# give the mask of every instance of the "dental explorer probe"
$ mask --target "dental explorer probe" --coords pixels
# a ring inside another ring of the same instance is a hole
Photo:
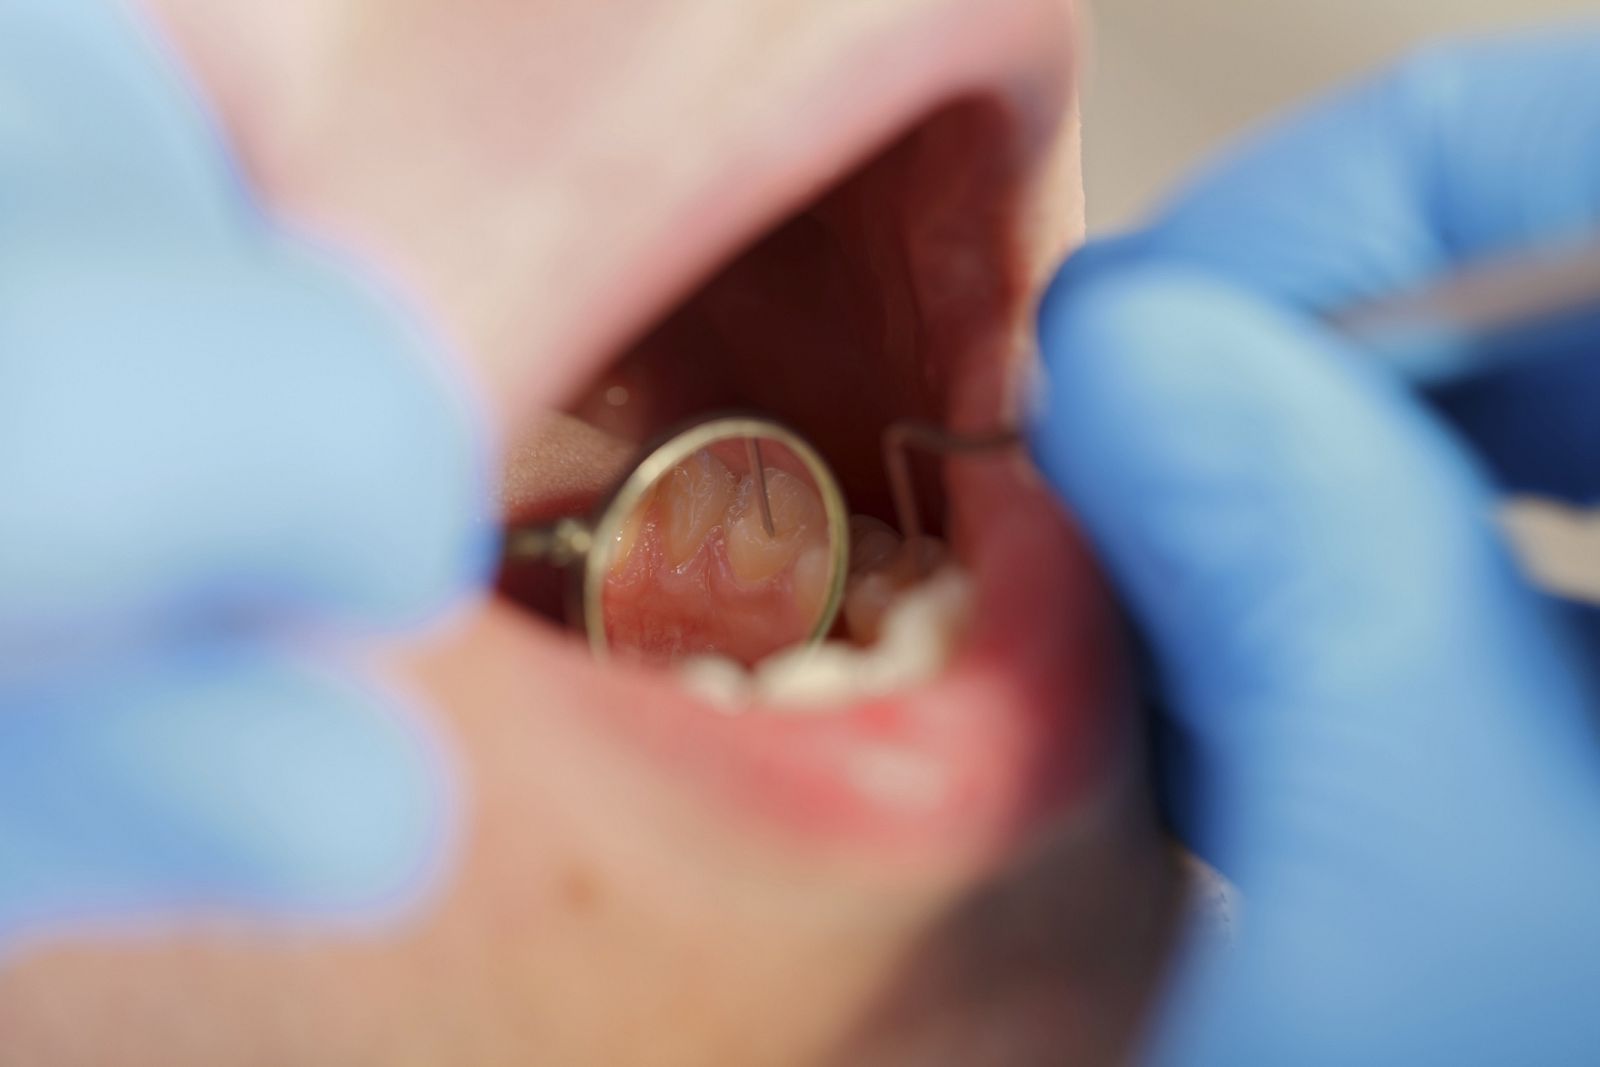
[[[1600,313],[1600,234],[1566,246],[1534,250],[1473,265],[1432,284],[1324,314],[1323,321],[1350,342],[1395,366],[1421,386],[1439,382],[1445,369],[1444,357],[1455,344],[1510,335],[1586,312]],[[909,541],[922,536],[922,522],[910,465],[911,449],[939,455],[981,457],[1023,444],[1023,431],[1012,426],[968,434],[952,432],[934,423],[904,419],[890,425],[883,434],[883,456],[896,515],[903,536]]]

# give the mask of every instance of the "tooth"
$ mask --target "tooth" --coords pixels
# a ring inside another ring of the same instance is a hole
[[[850,572],[882,568],[901,550],[901,538],[888,524],[869,516],[853,515],[850,520],[851,539]]]
[[[696,556],[715,527],[723,521],[734,495],[734,476],[727,466],[706,451],[700,451],[677,467],[660,483],[657,493],[665,512],[664,539],[668,561],[674,567],[680,567]]]
[[[731,659],[715,656],[702,656],[685,659],[676,663],[676,669],[686,688],[724,713],[735,715],[745,711],[750,702],[753,690],[751,674],[741,665]]]
[[[902,590],[916,583],[942,566],[949,553],[941,541],[926,537],[903,543],[892,533],[867,525],[875,520],[857,518],[853,523],[860,556],[852,558],[851,576],[847,587],[844,612],[848,633],[858,644],[871,645],[879,639],[885,614]]]
[[[956,567],[946,567],[918,586],[904,592],[884,616],[879,644],[866,650],[833,641],[810,649],[796,649],[767,659],[756,667],[754,681],[756,696],[775,706],[804,709],[855,697],[884,695],[931,679],[947,664],[961,635],[970,607],[971,595],[969,579]]]
[[[724,657],[696,657],[679,662],[676,669],[687,688],[727,714],[741,714],[758,700],[771,710],[792,714],[824,710],[847,699],[879,696],[932,679],[949,661],[964,629],[971,602],[970,584],[963,571],[949,565],[918,587],[905,592],[886,615],[881,643],[868,650],[838,642],[797,649],[768,658],[751,671]]]
[[[730,511],[727,535],[728,562],[736,577],[748,584],[764,583],[782,572],[805,548],[825,542],[824,510],[816,494],[802,479],[776,468],[767,468],[766,483],[774,530],[770,536],[765,529],[762,511],[755,495],[761,491],[754,477],[746,477],[740,482],[737,499]]]
[[[862,646],[870,646],[878,640],[882,619],[900,588],[888,573],[869,572],[851,576],[848,583],[843,611],[848,632],[853,640]]]

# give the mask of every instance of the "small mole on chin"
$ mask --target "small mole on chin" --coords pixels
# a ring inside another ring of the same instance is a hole
[[[591,873],[581,868],[573,868],[564,872],[560,878],[557,888],[558,897],[565,908],[575,914],[588,914],[597,910],[602,900],[603,892],[601,884]]]

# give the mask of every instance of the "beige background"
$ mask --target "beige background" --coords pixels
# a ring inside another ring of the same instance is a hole
[[[1184,169],[1241,128],[1293,100],[1397,56],[1420,41],[1446,33],[1498,29],[1583,14],[1600,16],[1598,0],[1143,0],[1090,0],[1095,40],[1086,95],[1086,166],[1091,226],[1102,230],[1132,222]]]

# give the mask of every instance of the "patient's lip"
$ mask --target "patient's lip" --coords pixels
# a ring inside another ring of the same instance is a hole
[[[768,57],[750,68],[737,96],[760,107],[718,107],[716,122],[705,122],[706,99],[725,99],[726,88],[696,80],[727,76],[725,69],[691,70],[673,59],[671,83],[644,87],[649,71],[638,72],[629,89],[653,94],[648,106],[631,97],[591,107],[590,125],[570,123],[562,129],[575,143],[551,138],[534,174],[501,194],[505,205],[467,214],[441,242],[475,241],[450,257],[475,269],[424,289],[468,290],[458,302],[470,317],[452,331],[483,357],[489,401],[513,427],[530,411],[564,407],[600,374],[606,361],[709,275],[731,250],[747,245],[780,217],[816,195],[921,119],[959,98],[982,97],[1000,100],[1017,125],[1017,155],[1035,160],[1040,175],[1073,108],[1075,5],[1067,0],[986,0],[982,2],[865,1],[790,5],[788,17],[760,30],[732,19],[724,48]],[[527,298],[528,265],[515,258],[529,224],[529,205],[558,205],[539,215],[538,241],[562,258],[532,265],[541,286],[537,301]],[[1058,219],[1037,207],[1031,221],[1053,246],[1060,246]],[[663,137],[670,141],[673,166],[662,166]],[[739,41],[742,32],[766,35],[758,41]],[[1039,234],[1028,234],[1018,245],[1038,244]],[[564,208],[604,202],[594,210]]]
[[[810,198],[921,117],[962,96],[990,96],[1004,101],[1018,123],[1020,155],[1033,155],[1041,169],[1069,112],[1074,79],[1074,5],[1060,0],[992,0],[988,2],[905,6],[915,13],[874,26],[857,13],[871,5],[825,5],[806,28],[820,40],[836,34],[838,47],[817,51],[832,61],[816,64],[766,100],[754,125],[737,129],[738,146],[706,146],[709,159],[725,158],[674,200],[662,199],[658,224],[637,232],[626,288],[576,295],[568,307],[587,310],[603,300],[605,315],[585,314],[552,350],[579,351],[580,357],[540,382],[527,383],[516,393],[521,404],[558,402],[598,372],[605,357],[705,277],[727,251],[749,241],[773,221],[774,204],[786,211]],[[695,151],[690,135],[678,155]],[[1052,223],[1043,213],[1035,220],[1044,229]]]

